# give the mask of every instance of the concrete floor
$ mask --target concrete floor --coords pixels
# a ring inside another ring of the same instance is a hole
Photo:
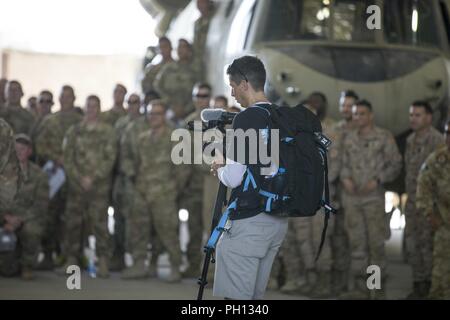
[[[155,279],[128,281],[122,280],[119,273],[113,273],[109,279],[90,278],[85,272],[82,273],[80,290],[68,290],[66,284],[67,277],[59,276],[52,272],[37,272],[35,280],[27,282],[17,278],[0,278],[0,299],[103,299],[156,299],[160,300],[173,299],[196,299],[198,288],[195,279],[186,279],[176,284],[169,284],[160,279]],[[411,288],[411,268],[403,262],[401,251],[401,244],[402,230],[393,230],[392,237],[386,244],[386,251],[388,258],[388,275],[386,289],[388,299],[401,299],[405,297]],[[307,299],[307,297],[286,295],[273,291],[268,291],[265,298],[274,300]],[[165,261],[160,261],[159,275],[162,279],[167,276],[168,270]],[[214,299],[211,289],[207,288],[204,293],[204,299]]]

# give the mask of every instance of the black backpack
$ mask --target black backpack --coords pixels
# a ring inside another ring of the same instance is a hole
[[[305,217],[314,216],[321,207],[325,207],[325,215],[321,241],[316,259],[319,255],[324,242],[330,214],[337,212],[329,203],[329,193],[327,159],[327,150],[331,143],[329,139],[323,135],[320,121],[316,115],[302,105],[294,107],[278,107],[274,105],[258,105],[258,107],[266,109],[270,113],[269,122],[269,129],[279,129],[279,168],[276,174],[269,176],[263,176],[259,186],[255,186],[260,195],[264,212],[272,215],[292,217]],[[252,173],[247,170],[246,180],[253,180]],[[250,185],[247,181],[243,185]]]

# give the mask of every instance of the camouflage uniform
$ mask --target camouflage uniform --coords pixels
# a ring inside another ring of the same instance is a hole
[[[416,204],[417,209],[428,217],[432,215],[438,216],[442,222],[438,228],[434,231],[433,250],[433,264],[432,268],[430,297],[434,299],[450,299],[450,249],[449,245],[450,241],[450,203],[449,199],[450,189],[450,152],[449,147],[445,146],[438,149],[427,158],[422,168],[418,178],[418,182]]]
[[[0,220],[3,220],[3,215],[7,213],[19,216],[23,219],[24,223],[16,232],[18,240],[18,245],[15,252],[0,254],[0,274],[10,276],[18,273],[20,268],[25,269],[31,269],[37,261],[42,227],[46,217],[48,201],[48,179],[45,173],[37,166],[30,162],[25,170],[21,170],[18,163],[15,152],[12,130],[4,121],[0,119],[0,149],[1,153],[0,162]]]
[[[406,223],[405,234],[405,238],[408,254],[408,260],[412,267],[413,273],[413,279],[415,283],[424,282],[430,282],[431,278],[432,258],[432,234],[431,227],[422,212],[418,212],[415,205],[416,197],[417,178],[421,166],[425,160],[436,148],[441,143],[443,143],[443,136],[435,129],[431,127],[424,136],[418,137],[415,132],[407,138],[405,157],[405,166],[406,172],[405,185],[408,196],[405,208]]]
[[[35,152],[39,160],[44,163],[50,160],[57,161],[63,158],[62,143],[66,133],[71,126],[80,122],[82,117],[74,108],[66,111],[60,111],[45,117],[42,122],[40,132],[34,142],[36,147]],[[49,217],[43,232],[43,239],[42,244],[44,253],[48,259],[54,250],[61,250],[62,238],[64,233],[62,219],[65,208],[67,196],[67,184],[66,182],[50,201],[48,213]]]
[[[192,100],[192,90],[198,79],[197,73],[193,63],[183,63],[176,61],[164,65],[158,74],[154,82],[154,86],[164,101],[170,105],[175,100],[180,101],[183,106],[185,106],[185,114],[188,114],[193,111]]]
[[[210,174],[209,169],[205,164],[194,164],[202,161],[203,152],[199,154],[193,154],[191,161],[192,164],[188,164],[182,165],[183,173],[185,177],[181,178],[188,183],[180,189],[181,191],[178,201],[179,208],[184,208],[188,210],[189,214],[188,226],[189,228],[189,242],[187,250],[187,255],[190,266],[187,271],[190,275],[199,276],[202,253],[202,247],[203,233],[205,229],[205,223],[202,212],[203,208],[204,177]],[[186,122],[193,121],[201,121],[200,112],[197,110],[185,119]],[[195,135],[191,134],[192,143],[191,146],[194,153],[193,142]],[[202,141],[199,141],[200,145],[202,145]],[[217,186],[217,178],[216,183]]]
[[[40,247],[40,242],[42,235],[42,231],[47,218],[47,213],[49,198],[49,188],[47,175],[36,165],[28,161],[28,168],[23,171],[24,175],[23,183],[19,189],[13,213],[21,217],[24,221],[24,223],[17,232],[17,236],[19,245],[16,251],[13,261],[9,261],[8,265],[3,265],[0,267],[5,274],[13,274],[19,271],[14,268],[19,266],[23,269],[32,269],[36,265]]]
[[[44,119],[48,116],[38,116],[35,120],[30,130],[29,135],[32,141],[33,149],[33,161],[42,167],[45,164],[42,159],[41,159],[37,156],[36,149],[36,142],[37,138],[40,134],[43,128]]]
[[[23,182],[23,174],[20,169],[19,163],[16,155],[14,143],[14,132],[7,122],[0,118],[0,221],[4,221],[4,215],[9,213],[10,214],[14,211],[17,192]],[[7,252],[3,253],[0,253],[0,275],[12,275],[18,272],[19,267],[16,260],[15,252]]]
[[[117,121],[122,117],[127,115],[127,114],[126,110],[122,107],[123,108],[114,108],[114,107],[109,110],[105,111],[100,114],[100,120],[109,125],[113,127],[114,127]]]
[[[147,255],[147,244],[157,236],[168,251],[173,272],[178,272],[181,261],[181,256],[178,232],[178,212],[176,202],[178,184],[175,166],[171,160],[172,143],[170,139],[171,135],[170,129],[166,127],[159,138],[155,138],[151,129],[140,134],[132,147],[133,153],[125,154],[121,162],[121,167],[129,180],[134,182],[133,209],[127,218],[127,237],[130,249],[135,265],[143,265]],[[152,255],[152,261],[157,258]]]
[[[194,38],[193,43],[194,61],[195,67],[199,72],[199,78],[202,82],[205,78],[205,65],[206,67],[205,58],[205,47],[209,28],[210,22],[213,14],[212,12],[209,16],[205,17],[201,16],[195,21],[194,28]]]
[[[117,120],[114,127],[118,144],[118,157],[115,165],[113,186],[112,191],[112,203],[114,207],[114,220],[113,251],[112,268],[120,270],[124,265],[124,256],[126,249],[126,212],[130,210],[127,206],[127,195],[129,195],[130,190],[124,175],[123,174],[120,169],[120,159],[123,152],[121,146],[121,140],[127,128],[135,119],[132,119],[130,115],[126,115]]]
[[[168,63],[173,62],[173,59],[172,59],[168,61],[164,61],[164,60],[157,64],[149,64],[145,67],[144,71],[144,75],[142,80],[141,83],[142,92],[145,93],[155,90],[154,86],[154,82],[156,78],[157,75],[162,68],[162,67]]]
[[[10,125],[16,134],[24,133],[25,134],[29,134],[31,128],[34,121],[34,116],[28,111],[20,106],[15,106],[6,104],[5,107],[4,113],[2,116]]]
[[[138,168],[134,162],[128,160],[136,158],[138,154],[137,145],[137,141],[140,134],[145,131],[149,130],[148,122],[145,116],[142,116],[127,124],[123,132],[120,137],[120,147],[118,159],[120,176],[122,177],[122,185],[117,186],[115,193],[117,195],[118,201],[122,203],[122,210],[125,220],[129,217],[133,208],[133,199],[135,191],[134,180],[129,178],[128,172],[136,172]]]
[[[338,209],[338,213],[334,215],[334,228],[331,241],[332,249],[333,271],[333,290],[337,293],[343,292],[347,289],[348,279],[348,271],[350,267],[350,252],[348,236],[345,227],[345,210],[341,204],[342,200],[342,191],[343,187],[340,183],[340,178],[335,181],[330,183],[330,187],[334,188],[335,194],[332,198],[332,203],[334,208]],[[344,120],[341,120],[334,125],[334,131],[336,131],[337,137],[333,142],[335,151],[331,150],[329,156],[333,158],[333,153],[337,153],[337,157],[334,161],[339,169],[342,165],[343,147],[343,142],[348,132],[354,129],[352,125]]]
[[[349,178],[353,181],[356,190],[362,189],[371,179],[380,182],[376,189],[365,195],[349,194],[344,190],[342,197],[346,214],[345,219],[345,225],[349,239],[351,254],[351,272],[356,285],[355,289],[351,294],[358,293],[362,296],[368,296],[366,284],[366,268],[370,265],[379,265],[384,276],[386,262],[385,258],[384,243],[389,225],[384,209],[384,190],[381,184],[394,180],[399,173],[402,165],[402,160],[394,139],[391,133],[375,126],[366,136],[360,136],[358,130],[350,131],[343,142],[343,153],[341,179]],[[377,294],[383,295],[383,291],[377,290]],[[384,289],[384,283],[381,288]]]
[[[66,235],[65,244],[69,260],[80,256],[83,240],[83,228],[94,228],[87,234],[94,234],[96,239],[96,252],[99,257],[106,259],[109,255],[109,236],[107,226],[107,213],[113,166],[115,162],[117,147],[115,136],[112,127],[101,122],[89,124],[83,122],[70,128],[65,136],[63,145],[64,155],[64,164],[68,179],[69,190],[65,214]],[[84,175],[93,178],[92,190],[86,191],[81,187],[81,179]]]

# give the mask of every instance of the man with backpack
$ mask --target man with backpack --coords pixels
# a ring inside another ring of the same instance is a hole
[[[287,218],[269,215],[263,212],[259,194],[254,192],[244,192],[245,183],[244,178],[248,177],[251,171],[254,180],[258,185],[263,179],[261,172],[262,166],[259,156],[255,164],[248,160],[253,156],[249,153],[251,146],[247,139],[245,145],[245,161],[237,162],[228,160],[225,166],[218,161],[213,164],[211,169],[223,184],[232,189],[230,203],[239,198],[239,205],[230,215],[224,232],[216,247],[216,268],[213,295],[234,299],[259,299],[263,298],[274,259],[282,243],[286,233],[288,224]],[[264,86],[266,78],[266,72],[263,64],[258,58],[250,56],[244,56],[233,61],[227,70],[232,90],[232,95],[245,110],[240,112],[233,120],[233,130],[241,129],[246,132],[250,129],[257,130],[260,136],[269,126],[269,120],[268,111],[263,107],[270,104],[264,94]]]

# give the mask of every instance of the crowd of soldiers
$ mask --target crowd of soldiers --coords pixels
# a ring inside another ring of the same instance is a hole
[[[200,118],[200,112],[206,108],[221,108],[238,113],[239,108],[229,107],[226,96],[217,96],[212,100],[212,87],[204,81],[204,46],[212,9],[208,0],[198,0],[198,6],[201,16],[195,23],[195,35],[193,45],[181,38],[177,46],[178,59],[172,58],[172,42],[166,37],[159,38],[160,63],[146,66],[142,83],[143,96],[135,93],[128,94],[124,85],[116,84],[113,94],[114,104],[110,110],[101,113],[101,101],[95,94],[87,97],[84,108],[75,107],[75,90],[69,85],[62,86],[59,97],[60,110],[52,114],[53,94],[44,89],[36,99],[28,99],[27,109],[21,106],[23,91],[19,81],[0,79],[0,215],[3,231],[17,234],[17,250],[0,252],[0,274],[6,276],[20,274],[25,279],[33,279],[33,269],[51,270],[64,274],[69,265],[87,265],[83,252],[89,235],[95,235],[98,261],[97,277],[108,277],[110,271],[122,271],[122,279],[138,279],[157,276],[158,255],[168,252],[171,269],[167,282],[180,281],[182,277],[199,277],[203,244],[210,231],[214,202],[219,182],[210,174],[208,165],[174,165],[170,157],[174,142],[170,138],[172,131]],[[323,251],[318,261],[314,260],[323,227],[323,216],[292,219],[289,224],[289,232],[273,268],[269,287],[290,294],[301,294],[316,298],[339,296],[343,298],[385,298],[386,266],[384,244],[390,235],[389,218],[384,209],[384,184],[394,180],[404,166],[406,173],[406,247],[413,272],[413,291],[408,298],[450,298],[450,255],[448,247],[450,236],[449,196],[450,192],[450,141],[447,124],[445,145],[443,135],[432,127],[432,109],[426,101],[414,101],[409,110],[412,133],[408,138],[405,156],[401,156],[391,133],[373,124],[376,107],[350,90],[342,93],[339,103],[342,120],[337,122],[327,117],[327,98],[321,92],[314,92],[302,103],[320,118],[324,132],[333,142],[329,152],[329,177],[333,205],[340,210],[333,216]],[[188,210],[189,241],[186,252],[187,266],[181,271],[183,254],[180,248],[178,211],[183,208]],[[366,270],[369,265],[379,265],[382,277],[381,289],[368,291]],[[63,168],[66,182],[56,188],[48,181]],[[108,207],[114,207],[114,233],[110,235],[107,227]],[[132,254],[132,266],[125,266],[125,252]],[[41,251],[44,257],[37,263],[37,256]],[[213,269],[208,277],[212,283]]]

